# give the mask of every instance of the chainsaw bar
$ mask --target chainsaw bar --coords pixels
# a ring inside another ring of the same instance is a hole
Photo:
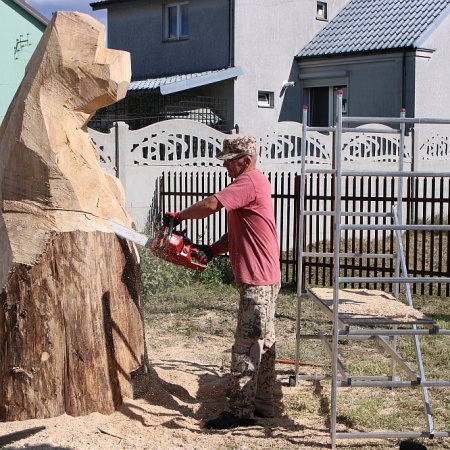
[[[119,236],[123,238],[131,241],[141,246],[149,247],[151,243],[151,238],[146,235],[124,226],[110,219],[107,220],[111,225],[114,232]]]
[[[170,262],[174,264],[183,266],[187,268],[199,271],[206,269],[207,265],[199,261],[197,257],[197,251],[192,245],[190,239],[185,236],[184,232],[173,232],[173,224],[167,227],[163,225],[153,238],[129,228],[111,219],[106,219],[110,223],[115,234],[123,238],[131,241],[143,247],[150,249],[155,256]]]

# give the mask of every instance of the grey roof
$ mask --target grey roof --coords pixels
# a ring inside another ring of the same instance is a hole
[[[450,12],[450,0],[352,0],[333,20],[298,53],[296,57],[308,57],[356,53],[408,48],[419,48],[425,39]]]
[[[231,68],[179,75],[175,75],[167,77],[148,79],[131,82],[127,90],[131,91],[154,90],[159,88],[162,94],[164,95],[185,90],[204,85],[219,82],[231,78],[237,77],[243,73],[241,67],[231,67]]]

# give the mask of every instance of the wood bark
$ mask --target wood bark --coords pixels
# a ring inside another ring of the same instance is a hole
[[[86,124],[97,108],[113,103],[125,95],[131,72],[129,54],[104,48],[105,34],[103,26],[88,15],[58,11],[54,16],[28,65],[26,73],[0,129],[0,172],[2,212],[0,222],[0,420],[19,420],[57,416],[62,414],[83,415],[92,412],[111,413],[121,404],[124,397],[132,395],[131,372],[145,367],[143,325],[140,303],[140,279],[138,255],[134,246],[114,235],[106,218],[113,218],[128,227],[133,223],[125,210],[123,190],[118,180],[101,170],[95,148],[87,132]]]

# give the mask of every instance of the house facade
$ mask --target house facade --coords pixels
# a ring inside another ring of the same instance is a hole
[[[0,122],[2,122],[10,103],[22,79],[25,72],[26,66],[38,43],[47,25],[47,19],[23,0],[0,0],[0,16],[2,21],[2,25],[0,29],[0,53],[3,58],[2,70],[0,72]]]
[[[344,115],[375,117],[384,116],[397,117],[401,109],[405,107],[407,117],[429,117],[450,118],[450,87],[448,81],[450,66],[450,0],[390,0],[381,3],[370,0],[353,0],[333,20],[298,53],[297,57],[302,97],[302,103],[309,105],[310,123],[315,126],[328,126],[334,122],[336,93],[339,89],[344,91]]]
[[[127,98],[122,105],[116,105],[103,115],[106,120],[127,120],[131,127],[135,124],[144,125],[155,122],[142,120],[146,117],[175,118],[193,118],[226,132],[233,130],[259,134],[276,122],[299,120],[301,108],[301,90],[298,82],[298,67],[293,56],[347,4],[348,0],[194,0],[183,1],[151,0],[107,0],[90,4],[94,10],[107,8],[108,14],[108,43],[110,47],[130,51],[132,58],[132,81]]]

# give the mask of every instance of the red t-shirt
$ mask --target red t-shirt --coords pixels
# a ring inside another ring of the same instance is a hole
[[[269,285],[280,281],[279,249],[271,196],[271,187],[267,177],[257,170],[257,168],[239,175],[228,187],[214,195],[226,209],[228,214],[228,243],[231,263],[236,282],[254,285]]]

